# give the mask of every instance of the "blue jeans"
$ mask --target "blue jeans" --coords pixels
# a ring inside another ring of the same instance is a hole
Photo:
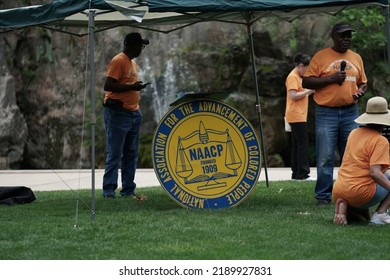
[[[128,110],[120,109],[115,109],[104,107],[104,118],[106,130],[106,160],[105,171],[103,179],[103,196],[115,196],[115,191],[118,186],[118,168],[120,163],[121,170],[122,188],[120,194],[123,196],[131,195],[135,193],[136,185],[134,181],[137,166],[139,151],[140,127],[141,127],[142,115],[141,111],[137,111],[133,112]]]
[[[315,110],[316,142],[317,179],[315,190],[315,198],[318,200],[324,200],[331,201],[331,196],[333,184],[333,177],[335,153],[337,147],[341,159],[342,159],[345,149],[348,136],[352,130],[358,127],[358,124],[353,121],[359,116],[358,107],[357,105],[350,106],[345,108],[333,108],[316,105]]]
[[[377,183],[376,186],[376,191],[373,198],[372,197],[371,201],[366,204],[359,207],[358,208],[362,209],[366,209],[374,206],[380,203],[389,195],[389,191],[381,185]],[[390,180],[390,174],[388,173],[383,174],[385,175],[388,180]]]

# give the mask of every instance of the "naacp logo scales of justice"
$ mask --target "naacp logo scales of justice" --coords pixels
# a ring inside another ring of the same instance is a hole
[[[232,207],[241,203],[252,191],[258,180],[261,168],[261,161],[259,144],[257,136],[249,122],[236,110],[223,102],[209,99],[203,99],[182,103],[171,109],[163,118],[157,127],[153,141],[153,160],[155,172],[162,186],[169,196],[183,207],[192,208],[217,208]]]

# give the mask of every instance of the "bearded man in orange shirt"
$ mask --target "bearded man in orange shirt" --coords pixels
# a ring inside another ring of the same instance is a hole
[[[318,52],[314,55],[302,80],[303,88],[314,89],[315,112],[316,142],[317,180],[315,190],[315,197],[317,201],[317,206],[328,205],[331,201],[335,155],[337,148],[342,161],[347,140],[349,133],[358,126],[354,121],[359,115],[357,103],[359,98],[363,96],[367,87],[367,80],[364,69],[362,59],[359,54],[349,49],[351,45],[353,28],[347,23],[338,23],[333,27],[332,32],[333,47],[326,48]]]

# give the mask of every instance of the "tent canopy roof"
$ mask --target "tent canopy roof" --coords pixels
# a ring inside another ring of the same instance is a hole
[[[387,0],[368,1],[354,0],[333,1],[325,0],[270,0],[264,1],[252,0],[139,0],[53,0],[51,4],[14,8],[15,9],[0,10],[0,32],[8,31],[31,26],[55,27],[62,26],[88,27],[88,10],[95,10],[94,26],[98,28],[104,29],[122,26],[150,29],[154,26],[171,25],[188,25],[208,21],[218,21],[245,24],[252,23],[262,18],[273,16],[290,22],[303,15],[322,13],[333,14],[345,9],[365,5],[379,5],[385,7],[389,6]]]
[[[282,11],[286,13],[293,12],[302,9],[312,9],[333,10],[338,7],[343,7],[362,4],[373,3],[384,5],[388,5],[387,1],[352,1],[344,0],[340,1],[320,0],[269,0],[265,1],[253,0],[243,0],[239,1],[235,0],[212,0],[214,1],[206,0],[147,0],[151,12],[164,12],[168,11],[175,12],[208,12],[212,11],[217,12],[257,11]]]

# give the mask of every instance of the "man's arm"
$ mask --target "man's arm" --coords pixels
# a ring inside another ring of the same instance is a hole
[[[104,89],[105,91],[118,92],[135,91],[139,91],[143,89],[148,85],[146,84],[144,84],[140,81],[135,82],[137,83],[131,84],[120,84],[116,79],[109,77],[107,77],[104,85]]]
[[[346,72],[344,71],[339,71],[329,76],[323,77],[316,77],[312,76],[308,77],[302,77],[302,84],[303,88],[314,89],[319,89],[327,86],[331,84],[337,83],[341,85],[344,81],[346,78]]]

